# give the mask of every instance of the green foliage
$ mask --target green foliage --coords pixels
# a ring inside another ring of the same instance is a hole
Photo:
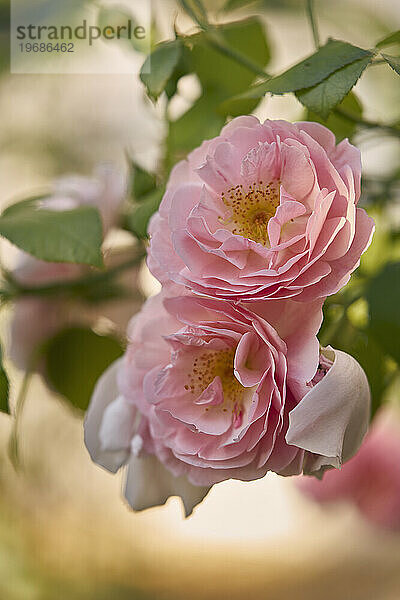
[[[356,83],[363,72],[371,60],[372,56],[370,55],[355,61],[336,71],[317,85],[311,88],[297,91],[296,95],[300,102],[310,110],[316,113],[324,119],[327,119],[331,110],[337,106],[349,92]]]
[[[382,270],[374,277],[370,280],[366,294],[366,298],[369,306],[370,324],[371,330],[375,338],[385,352],[391,355],[400,366],[400,262],[387,263]]]
[[[182,44],[181,40],[177,39],[176,40],[165,42],[157,46],[156,48],[146,60],[141,68],[140,77],[141,81],[146,85],[148,95],[155,100],[156,100],[164,90],[168,82],[172,76],[180,60],[182,51]]]
[[[176,94],[179,80],[184,76],[191,73],[192,69],[190,61],[190,51],[187,47],[183,46],[181,54],[178,62],[165,87],[165,92],[169,101],[175,94]]]
[[[203,4],[202,0],[178,0],[179,3],[186,12],[193,20],[194,22],[198,24],[202,27],[208,27],[208,22],[207,13]]]
[[[381,48],[397,44],[400,44],[400,30],[390,34],[381,40],[376,44],[376,48]]]
[[[98,210],[94,207],[84,206],[68,211],[55,211],[37,208],[37,199],[29,199],[6,209],[0,217],[0,234],[26,252],[43,261],[80,263],[100,267],[104,266],[101,252],[102,236],[102,224]]]
[[[261,71],[270,59],[270,52],[265,36],[264,28],[259,19],[252,17],[242,21],[219,26],[210,31],[205,31],[186,38],[185,72],[195,72],[202,86],[203,93],[190,109],[179,118],[169,124],[169,131],[167,139],[167,169],[171,167],[205,139],[211,138],[218,134],[228,114],[232,116],[253,110],[258,101],[250,99],[241,100],[234,105],[230,103],[225,104],[225,100],[247,89],[256,76],[254,69]],[[249,61],[249,65],[240,64],[234,57],[238,52],[244,61]]]
[[[153,174],[148,172],[141,167],[132,163],[131,168],[131,175],[133,178],[132,192],[131,196],[132,204],[124,218],[124,227],[139,239],[145,239],[147,236],[147,231],[148,223],[151,217],[158,208],[164,192],[164,186],[158,184],[157,177]]]
[[[230,11],[241,8],[255,2],[257,0],[227,0],[223,8],[225,12],[226,11]]]
[[[326,120],[321,118],[318,114],[308,110],[307,113],[307,120],[321,123],[330,129],[335,135],[337,142],[338,142],[345,138],[351,138],[354,133],[356,128],[356,124],[337,113],[331,113]],[[356,117],[362,117],[362,107],[360,102],[354,93],[350,92],[337,107]]]
[[[350,310],[339,304],[342,300],[341,294],[337,294],[337,302],[335,297],[329,298],[324,307],[324,321],[319,335],[322,345],[330,345],[349,354],[355,358],[363,368],[367,376],[371,390],[372,404],[371,418],[375,413],[382,401],[390,380],[391,373],[390,362],[380,346],[376,341],[367,320],[366,324],[355,323],[350,317]]]
[[[385,60],[395,72],[399,75],[400,75],[400,57],[392,56],[382,53],[382,56]]]
[[[212,138],[218,134],[225,121],[224,117],[219,114],[216,109],[223,97],[217,92],[213,93],[210,91],[199,98],[188,111],[175,121],[170,122],[167,144],[168,167],[172,167],[177,161],[186,157],[187,153],[197,146],[205,139]]]
[[[281,94],[293,92],[314,86],[322,81],[343,67],[361,59],[372,58],[372,53],[343,41],[330,39],[326,44],[319,49],[313,54],[292,67],[280,75],[272,78],[252,88],[245,94],[241,97],[254,98],[259,98],[263,96],[268,92],[274,94]]]
[[[0,345],[0,411],[8,414],[10,413],[9,404],[9,380],[6,372],[4,368],[2,357],[2,349]]]
[[[157,185],[157,181],[155,175],[148,172],[138,165],[133,163],[131,166],[131,175],[133,179],[132,191],[135,201],[140,201],[147,194],[155,189]]]
[[[106,336],[101,336],[88,329],[76,327],[63,330],[45,345],[45,362],[46,374],[51,385],[74,407],[83,411],[87,409],[96,381],[108,366],[122,355],[123,350],[119,342],[114,338]]]
[[[247,88],[255,78],[255,73],[238,62],[231,56],[224,54],[216,47],[212,45],[214,38],[219,41],[226,47],[250,60],[261,70],[268,62],[270,58],[270,51],[265,37],[264,28],[259,19],[252,17],[241,21],[225,24],[214,29],[212,33],[204,32],[191,37],[193,48],[191,54],[193,71],[197,74],[203,88],[208,91],[213,90],[219,90],[226,98],[239,93]]]
[[[126,216],[125,227],[139,239],[143,239],[147,237],[147,232],[148,224],[152,215],[157,211],[164,192],[164,187],[162,186],[156,188],[140,199],[140,203],[136,204],[131,212]]]

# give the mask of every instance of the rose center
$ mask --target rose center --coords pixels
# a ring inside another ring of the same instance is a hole
[[[242,406],[243,396],[245,389],[234,375],[234,361],[235,349],[228,349],[226,350],[211,350],[203,352],[194,359],[192,371],[188,375],[188,382],[185,386],[186,390],[190,391],[194,398],[198,398],[216,377],[219,376],[222,385],[223,395],[223,402],[219,406],[224,412],[231,411],[234,419],[234,423],[237,427],[241,421],[242,415]],[[206,406],[204,410],[208,411],[210,407]]]
[[[224,223],[233,233],[244,237],[267,246],[269,245],[268,232],[268,223],[271,217],[273,217],[280,202],[280,182],[276,180],[268,183],[261,181],[255,183],[244,189],[242,184],[237,185],[226,192],[222,192],[222,200],[224,204],[228,209],[230,213]]]

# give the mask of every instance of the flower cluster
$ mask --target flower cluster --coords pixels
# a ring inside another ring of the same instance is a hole
[[[173,169],[161,206],[149,225],[148,267],[163,286],[160,294],[149,299],[130,323],[128,331],[129,344],[124,357],[107,370],[97,384],[85,422],[86,445],[94,461],[114,472],[127,463],[126,497],[133,508],[137,510],[164,503],[170,495],[181,495],[187,515],[214,484],[230,478],[253,480],[273,471],[281,475],[313,474],[320,478],[326,469],[339,466],[357,451],[369,424],[369,386],[362,368],[351,356],[331,348],[320,348],[316,336],[322,321],[322,306],[325,298],[345,285],[371,240],[374,223],[358,205],[361,169],[359,151],[345,140],[337,146],[332,132],[317,123],[260,122],[253,116],[234,118],[215,139],[206,141]]]

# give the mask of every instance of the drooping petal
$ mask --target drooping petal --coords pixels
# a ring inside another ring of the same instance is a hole
[[[289,413],[289,425],[286,437],[287,442],[312,453],[327,457],[330,461],[323,461],[324,465],[328,464],[338,467],[353,456],[358,449],[368,428],[370,408],[370,392],[366,375],[357,361],[349,355],[341,351],[329,347],[323,350],[323,354],[334,362],[327,374],[308,392],[294,409]],[[323,465],[318,464],[318,469]]]
[[[102,421],[100,427],[99,434],[102,450],[116,451],[129,449],[134,432],[134,428],[137,414],[136,406],[129,403],[123,396],[119,396],[114,400],[105,408]]]
[[[98,380],[93,393],[89,408],[86,414],[84,424],[84,442],[93,461],[108,470],[114,473],[125,463],[129,456],[129,448],[124,449],[112,450],[103,448],[100,436],[100,429],[102,424],[104,413],[107,408],[119,395],[117,383],[117,373],[123,360],[119,359],[113,363],[107,369]]]
[[[153,455],[145,454],[138,457],[132,456],[128,464],[127,476],[125,487],[125,496],[129,504],[134,510],[139,511],[155,506],[162,505],[167,501],[170,496],[179,496],[182,500],[184,507],[186,518],[192,513],[194,507],[202,501],[208,492],[210,488],[209,486],[196,486],[190,483],[185,476],[176,477],[164,467],[162,463]]]

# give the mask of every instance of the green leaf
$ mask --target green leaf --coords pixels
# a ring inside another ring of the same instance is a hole
[[[371,60],[371,56],[367,56],[348,65],[338,70],[332,74],[326,79],[317,85],[311,88],[297,91],[296,95],[300,102],[310,110],[320,115],[323,119],[327,119],[331,110],[340,103],[356,83],[363,72]]]
[[[192,19],[196,23],[203,27],[206,27],[208,23],[207,14],[205,9],[201,0],[178,0],[179,3],[185,11]]]
[[[244,98],[259,98],[263,96],[268,92],[275,94],[281,94],[293,92],[314,86],[322,81],[339,69],[362,58],[372,58],[373,54],[369,51],[360,48],[339,40],[330,40],[316,52],[292,67],[280,75],[272,78],[255,86],[239,97]]]
[[[95,207],[84,206],[68,211],[54,211],[45,209],[35,208],[36,204],[32,201],[8,207],[0,217],[0,234],[24,251],[44,261],[57,262],[68,262],[103,267],[103,261],[101,252],[102,236],[102,222],[98,211]]]
[[[146,85],[148,95],[156,100],[164,90],[176,67],[180,59],[182,51],[182,41],[178,39],[169,42],[165,42],[157,46],[155,50],[146,60],[141,68],[140,77],[141,81]]]
[[[370,328],[375,338],[382,348],[394,358],[400,366],[400,262],[394,262],[388,264],[370,281],[366,296],[369,307],[370,321]]]
[[[224,11],[229,11],[241,8],[255,2],[257,0],[227,0],[223,8]]]
[[[0,345],[0,411],[4,413],[10,414],[9,403],[9,380],[6,372],[3,365],[2,354],[2,349]]]
[[[178,161],[186,157],[187,153],[200,144],[203,140],[217,136],[225,121],[224,117],[216,112],[216,108],[222,100],[221,93],[210,91],[199,98],[188,111],[183,114],[180,118],[175,121],[169,123],[169,132],[167,140],[168,162],[168,166],[171,167]]]
[[[330,345],[351,355],[358,361],[364,370],[367,376],[371,391],[372,401],[372,416],[380,405],[387,386],[390,380],[390,371],[387,358],[380,347],[375,340],[371,331],[368,327],[364,329],[355,326],[349,319],[347,313],[343,313],[344,308],[334,304],[330,305],[325,304],[324,309],[324,319],[322,329],[322,335],[324,339],[324,345]],[[334,333],[326,337],[327,333],[333,327]]]
[[[191,58],[189,49],[183,45],[181,55],[179,61],[167,83],[165,87],[165,92],[169,100],[176,94],[179,80],[184,76],[192,72]]]
[[[385,60],[396,73],[400,75],[400,57],[391,56],[383,53],[382,52],[382,56]]]
[[[156,176],[144,170],[143,168],[136,164],[132,164],[132,168],[131,168],[133,179],[132,191],[135,200],[138,201],[143,197],[156,188],[157,184]]]
[[[321,123],[332,131],[335,135],[337,142],[338,142],[345,138],[351,138],[357,128],[357,124],[335,113],[330,114],[327,120],[322,119],[318,114],[308,110],[307,113],[307,120]],[[355,92],[350,92],[337,107],[342,108],[347,112],[357,117],[362,117],[362,105],[354,93]]]
[[[400,44],[400,30],[390,34],[381,40],[376,44],[376,48],[380,48],[396,44]]]
[[[25,211],[27,209],[33,209],[37,208],[39,200],[40,201],[47,197],[43,194],[28,198],[10,205],[5,208],[2,213],[0,217],[10,216],[14,216],[21,212]]]
[[[380,347],[375,341],[372,332],[368,329],[364,331],[357,328],[347,321],[343,328],[339,333],[335,343],[337,347],[353,356],[360,364],[366,373],[370,387],[372,400],[371,413],[371,419],[379,407],[389,380],[389,371],[387,361]]]
[[[205,90],[218,90],[221,94],[221,100],[246,90],[255,78],[255,73],[232,58],[223,54],[217,49],[211,46],[206,33],[201,33],[191,37],[193,47],[191,55],[193,68]],[[225,46],[242,55],[251,61],[261,69],[267,64],[270,58],[270,51],[265,36],[264,26],[257,17],[252,17],[238,22],[225,24],[214,29]]]
[[[74,327],[62,331],[46,344],[45,359],[46,374],[52,386],[69,401],[72,406],[83,411],[87,409],[96,382],[105,369],[114,361],[122,355],[123,350],[119,342],[111,337],[98,335],[89,329]]]
[[[139,239],[143,239],[147,237],[147,230],[149,221],[152,215],[157,211],[165,189],[162,186],[155,189],[141,199],[140,204],[136,205],[131,212],[126,218],[125,226],[130,231]]]

